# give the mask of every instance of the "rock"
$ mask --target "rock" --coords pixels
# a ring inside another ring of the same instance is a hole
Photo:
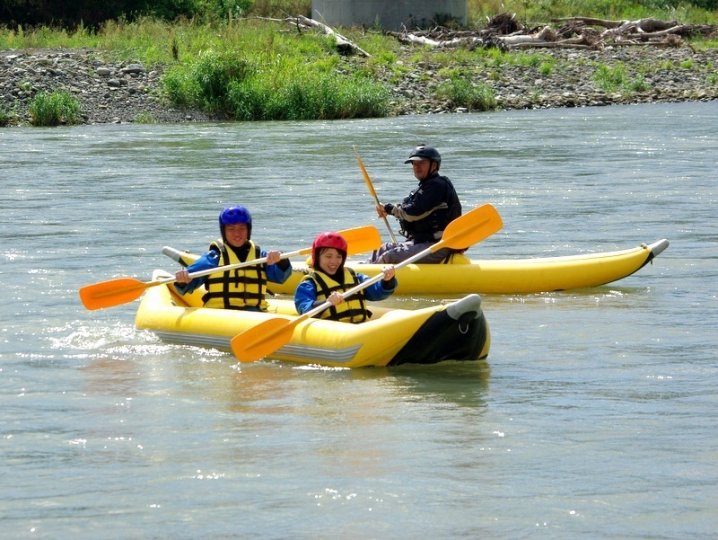
[[[141,64],[131,64],[121,69],[122,72],[128,74],[139,74],[144,73],[145,70]]]

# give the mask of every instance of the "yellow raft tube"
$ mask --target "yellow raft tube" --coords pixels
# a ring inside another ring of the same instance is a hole
[[[478,295],[472,294],[448,304],[438,304],[415,310],[393,309],[371,304],[372,318],[361,325],[310,318],[297,325],[290,340],[270,356],[274,359],[289,362],[337,367],[394,366],[402,364],[432,364],[447,360],[474,361],[488,357],[490,343],[490,331]],[[150,330],[166,341],[179,344],[210,347],[229,351],[232,337],[270,318],[280,317],[289,320],[297,316],[292,300],[269,299],[270,308],[268,313],[206,308],[202,307],[201,289],[190,295],[179,296],[171,285],[162,285],[147,289],[139,305],[135,321],[137,328]],[[155,271],[153,281],[171,276],[161,271]]]
[[[458,295],[474,293],[479,294],[526,294],[596,287],[622,279],[634,273],[650,262],[669,246],[668,240],[663,239],[650,244],[642,244],[633,248],[617,251],[539,258],[492,260],[471,260],[463,255],[454,255],[449,263],[437,265],[410,264],[396,271],[398,285],[394,295]],[[283,285],[272,284],[272,293],[293,295],[296,287],[306,273],[306,265],[292,261],[293,274]],[[194,261],[196,255],[165,246],[162,252],[184,265]],[[383,265],[354,263],[350,261],[346,264],[371,278],[382,271]]]
[[[411,264],[397,271],[398,287],[394,294],[408,295],[415,294],[437,294],[442,295],[475,293],[484,294],[525,294],[595,287],[616,281],[631,275],[650,262],[670,244],[664,239],[649,245],[643,244],[634,248],[618,251],[553,257],[506,260],[470,260],[463,255],[453,256],[453,262],[440,265]],[[279,288],[272,287],[275,293],[291,294],[303,275],[304,265],[294,264],[296,280],[288,280]],[[370,277],[382,271],[383,265],[359,264],[352,267]]]

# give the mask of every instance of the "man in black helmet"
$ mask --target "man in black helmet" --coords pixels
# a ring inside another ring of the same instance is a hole
[[[387,243],[375,251],[370,262],[396,264],[427,248],[441,239],[445,227],[462,213],[460,201],[451,182],[447,177],[439,175],[441,156],[434,146],[420,145],[412,150],[405,164],[411,163],[414,175],[419,182],[417,189],[413,190],[401,203],[377,205],[376,209],[379,217],[383,218],[388,215],[398,218],[401,228],[401,232],[408,240],[400,243]],[[443,248],[421,259],[418,263],[433,264],[443,262],[454,251],[449,248]]]

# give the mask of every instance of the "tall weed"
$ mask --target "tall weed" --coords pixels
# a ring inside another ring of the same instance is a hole
[[[620,89],[625,83],[627,79],[626,67],[621,63],[619,63],[614,66],[610,66],[603,64],[599,65],[594,75],[594,81],[599,88],[607,92],[614,92]]]
[[[3,106],[0,106],[0,127],[4,127],[9,125],[12,121],[13,117],[10,112],[6,110]]]
[[[35,126],[56,126],[64,124],[68,125],[80,123],[81,115],[79,101],[69,92],[62,90],[49,93],[42,92],[36,95],[29,104],[28,109],[31,118],[30,123]]]
[[[495,92],[488,86],[484,84],[475,84],[466,76],[455,76],[439,85],[437,89],[437,96],[450,100],[455,107],[464,107],[470,110],[482,111],[491,110],[496,108],[496,101]]]
[[[300,63],[288,59],[276,58],[270,63],[258,63],[256,57],[252,60],[241,59],[236,55],[211,51],[200,56],[198,61],[188,66],[176,66],[167,72],[163,81],[169,98],[177,105],[199,107],[208,112],[238,120],[285,120],[350,118],[383,116],[387,113],[389,93],[385,87],[367,78],[340,75],[331,69],[333,63],[325,61],[312,64]]]

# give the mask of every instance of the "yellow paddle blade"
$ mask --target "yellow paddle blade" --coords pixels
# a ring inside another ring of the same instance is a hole
[[[503,224],[502,220],[498,212],[494,206],[490,204],[485,204],[466,213],[452,221],[446,228],[443,233],[441,241],[434,245],[435,250],[445,247],[449,247],[455,249],[464,249],[472,245],[481,241],[502,228]]]
[[[122,277],[84,286],[79,289],[80,298],[84,306],[89,310],[94,310],[118,305],[132,301],[140,297],[143,291],[154,283],[146,283],[133,278],[126,277]]]
[[[375,250],[381,246],[382,242],[380,234],[377,228],[374,225],[351,228],[338,231],[344,238],[347,242],[348,246],[348,251],[347,255],[352,255]],[[307,252],[311,255],[311,247]]]
[[[301,316],[292,321],[281,318],[273,318],[265,321],[233,337],[231,341],[231,348],[234,355],[240,362],[252,362],[269,355],[285,344],[292,338],[294,327],[306,318]]]

